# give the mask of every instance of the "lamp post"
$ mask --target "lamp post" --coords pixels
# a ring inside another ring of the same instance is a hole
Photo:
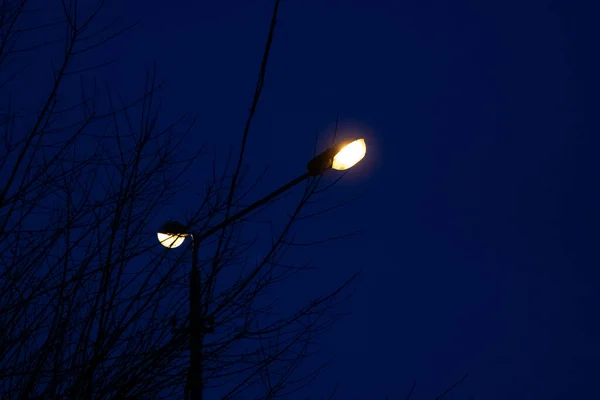
[[[224,228],[230,224],[310,177],[319,176],[329,169],[342,170],[349,169],[361,160],[366,155],[366,144],[364,139],[358,139],[348,143],[335,146],[314,157],[307,165],[307,171],[271,193],[221,222],[201,234],[191,233],[185,225],[175,221],[170,221],[163,224],[157,235],[161,244],[168,248],[176,248],[183,244],[188,235],[192,240],[192,267],[190,273],[190,363],[186,386],[187,397],[193,400],[201,400],[203,396],[203,378],[202,363],[204,334],[213,332],[212,322],[208,325],[201,309],[201,280],[198,265],[198,251],[201,241]]]

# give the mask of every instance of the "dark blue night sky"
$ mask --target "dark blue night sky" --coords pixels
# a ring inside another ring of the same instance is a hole
[[[285,289],[284,305],[324,292],[362,268],[353,297],[340,309],[348,314],[324,336],[322,359],[334,359],[309,390],[313,400],[326,396],[339,381],[338,399],[404,398],[416,378],[415,399],[432,399],[467,372],[469,376],[447,399],[600,399],[600,339],[599,254],[598,113],[599,107],[598,2],[533,0],[478,1],[286,0],[281,3],[263,96],[252,128],[245,160],[254,179],[267,167],[267,176],[253,193],[255,200],[300,174],[313,154],[316,133],[328,132],[336,120],[365,127],[367,155],[328,196],[331,205],[358,198],[341,209],[298,226],[298,236],[315,240],[360,231],[359,235],[291,252],[301,260],[312,260],[315,270]],[[190,150],[208,140],[224,159],[231,146],[238,146],[253,95],[274,1],[135,0],[110,3],[110,13],[141,24],[95,54],[98,59],[114,58],[118,61],[97,75],[123,92],[139,93],[146,70],[156,62],[158,75],[165,80],[163,120],[172,120],[185,111],[199,114]],[[193,190],[156,219],[183,219],[183,209],[195,206]],[[296,203],[296,190],[260,217],[276,221]],[[323,135],[318,150],[324,149],[329,138]],[[200,165],[197,174],[202,184],[204,171]]]

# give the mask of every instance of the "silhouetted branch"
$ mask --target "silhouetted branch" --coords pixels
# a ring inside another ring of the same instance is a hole
[[[406,400],[410,400],[411,397],[415,389],[416,385],[416,380],[414,380],[412,385],[406,398]]]
[[[438,400],[442,398],[464,381],[467,378],[468,374],[469,373],[465,373],[461,378],[450,387],[436,397],[436,400]]]
[[[106,1],[100,0],[85,16],[78,1],[40,2],[43,9],[33,9],[34,0],[13,0],[0,3],[0,62],[2,103],[0,162],[0,326],[0,398],[30,398],[109,399],[146,398],[164,392],[176,397],[182,394],[189,362],[189,331],[187,279],[189,251],[170,251],[155,242],[156,220],[166,204],[185,188],[189,169],[204,153],[204,146],[195,151],[184,152],[195,121],[186,114],[172,122],[161,121],[160,83],[155,66],[148,74],[139,95],[130,100],[108,89],[99,91],[95,72],[107,62],[73,63],[132,28],[113,21],[103,26],[98,21]],[[341,316],[333,311],[346,299],[355,274],[321,296],[305,299],[293,310],[282,310],[276,295],[280,287],[310,267],[286,261],[293,246],[310,245],[292,240],[296,222],[315,218],[338,207],[307,212],[316,194],[324,192],[320,177],[308,179],[304,188],[289,194],[298,199],[290,215],[282,214],[282,226],[271,231],[270,243],[262,245],[259,234],[246,232],[271,202],[203,241],[199,257],[202,274],[202,314],[214,330],[203,337],[204,389],[220,388],[226,398],[254,396],[258,392],[262,398],[281,398],[306,388],[327,364],[320,364],[304,375],[299,368],[319,351],[317,339]],[[240,142],[240,151],[233,172],[218,170],[215,159],[204,188],[198,184],[197,170],[192,175],[199,198],[190,209],[187,225],[197,233],[216,225],[255,196],[254,189],[266,175],[266,170],[252,182],[242,166],[252,120],[257,110],[267,69],[279,4],[276,0],[249,115]],[[41,63],[30,63],[23,57],[46,57],[42,49],[55,55],[59,61],[45,85],[32,90],[28,78]],[[62,10],[62,18],[34,25],[23,15],[46,13],[52,5]],[[17,104],[10,93],[29,91],[33,106]]]

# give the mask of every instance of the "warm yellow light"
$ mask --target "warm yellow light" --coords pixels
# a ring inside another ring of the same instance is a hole
[[[338,170],[345,170],[350,168],[360,161],[365,156],[366,152],[366,144],[364,139],[357,139],[344,147],[335,155],[333,159],[332,168]]]
[[[168,248],[176,248],[180,246],[185,240],[186,234],[169,234],[157,232],[158,239],[162,245]]]

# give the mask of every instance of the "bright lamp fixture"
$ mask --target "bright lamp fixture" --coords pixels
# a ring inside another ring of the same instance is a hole
[[[165,247],[170,248],[176,248],[180,246],[185,240],[186,234],[175,234],[163,233],[159,232],[157,234],[159,242]]]
[[[332,168],[336,170],[345,170],[350,168],[360,161],[365,157],[366,151],[366,145],[365,140],[361,138],[354,141],[350,143],[344,147],[334,156],[332,164]]]

